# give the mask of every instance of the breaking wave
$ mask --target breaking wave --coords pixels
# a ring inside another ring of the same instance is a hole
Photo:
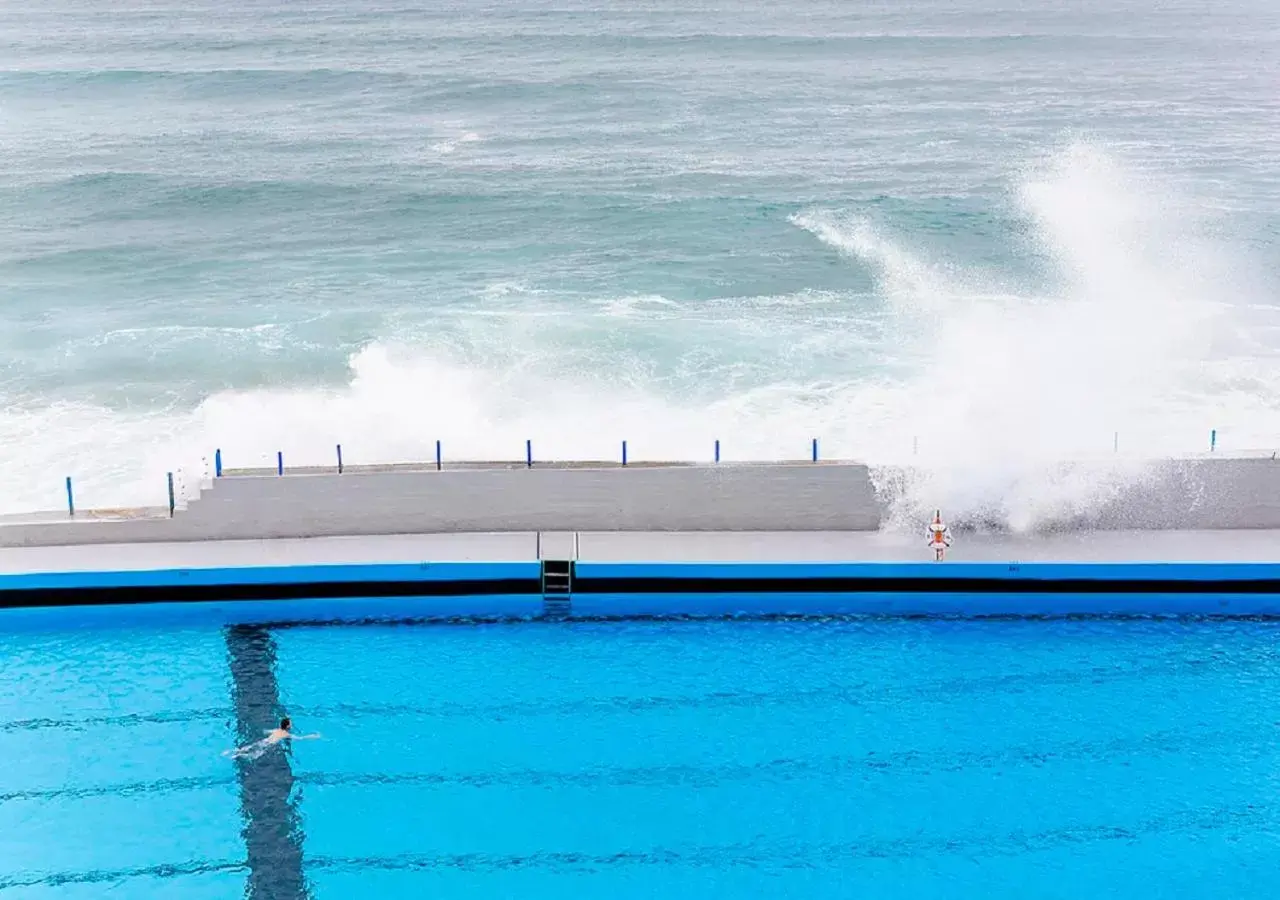
[[[792,213],[790,223],[871,279],[868,293],[823,289],[773,296],[680,302],[659,296],[565,297],[507,282],[453,309],[436,330],[399,329],[352,354],[347,383],[329,387],[215,391],[195,409],[136,413],[78,404],[14,406],[0,414],[0,444],[8,449],[5,509],[55,508],[62,502],[60,470],[78,476],[83,505],[164,502],[164,471],[179,468],[184,492],[191,493],[218,446],[231,464],[266,465],[281,450],[290,464],[329,463],[339,442],[349,463],[429,459],[439,438],[449,459],[518,459],[530,438],[540,459],[614,459],[624,438],[633,459],[711,459],[713,440],[721,440],[725,459],[806,459],[811,437],[820,438],[823,456],[867,460],[902,522],[941,506],[955,519],[1026,529],[1108,502],[1122,485],[1143,477],[1147,459],[1207,451],[1210,429],[1217,429],[1220,450],[1272,449],[1280,436],[1272,298],[1245,258],[1215,236],[1215,223],[1191,193],[1084,142],[1054,152],[1012,179],[1007,213],[1020,227],[1018,252],[1031,274],[1013,274],[951,259],[945,239],[902,230],[894,221],[858,209],[815,207]]]

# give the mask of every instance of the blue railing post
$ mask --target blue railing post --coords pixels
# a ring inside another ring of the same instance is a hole
[[[437,472],[442,469],[442,454],[441,441],[436,439],[435,446],[435,459]]]
[[[343,474],[343,461],[341,444],[336,444],[337,468],[338,474]]]
[[[1113,452],[1118,452],[1118,430],[1113,437]]]
[[[283,455],[282,451],[277,451],[277,474],[282,476],[284,471]]]
[[[75,515],[75,509],[73,493],[72,480],[71,476],[66,476],[66,490],[69,513],[70,517]]]
[[[217,449],[215,452],[215,477],[222,477],[222,457],[221,450]]]
[[[1214,452],[1216,448],[1216,428],[1211,431],[1210,451]]]
[[[812,438],[812,462],[817,462],[819,457],[818,442],[818,438]]]
[[[531,439],[526,439],[526,462],[527,468],[531,468],[533,461],[532,446]]]
[[[627,441],[623,439],[622,444],[622,450],[621,463],[623,467],[627,466]]]
[[[719,464],[721,457],[720,444],[720,440],[716,439],[714,443],[714,461]]]
[[[918,436],[913,437],[913,456],[918,455],[918,444],[919,446]]]
[[[169,513],[171,519],[175,514],[176,502],[174,484],[174,477],[172,472],[167,473]]]

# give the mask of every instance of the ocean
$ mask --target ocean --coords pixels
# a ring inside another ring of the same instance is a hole
[[[578,0],[282,2],[54,0],[0,4],[0,512],[62,507],[64,477],[76,477],[79,506],[164,503],[166,471],[189,494],[219,447],[230,465],[330,462],[340,442],[348,463],[424,460],[440,439],[447,459],[519,458],[529,438],[543,459],[614,458],[625,439],[632,459],[708,459],[718,438],[726,460],[804,457],[816,436],[826,456],[959,467],[998,494],[1011,465],[1088,453],[1179,454],[1207,451],[1270,453],[1280,442],[1276,285],[1280,239],[1280,7],[1260,0],[1000,4],[994,0],[586,3]]]

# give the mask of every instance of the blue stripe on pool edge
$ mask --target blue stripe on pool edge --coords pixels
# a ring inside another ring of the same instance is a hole
[[[1196,616],[1280,616],[1280,563],[1255,562],[1029,563],[786,563],[683,562],[637,563],[580,562],[576,566],[575,588],[567,613],[573,617],[856,615],[935,616],[1187,615]],[[0,575],[0,606],[9,606],[3,624],[18,627],[27,617],[12,615],[48,600],[81,624],[134,617],[194,616],[222,621],[276,622],[318,620],[357,621],[399,616],[423,620],[532,618],[544,613],[537,561],[278,566],[91,572],[52,572]],[[378,585],[397,587],[400,595],[377,594]],[[123,613],[132,606],[159,607],[148,613]],[[415,583],[424,585],[421,598],[412,591]],[[32,622],[56,621],[39,615]],[[316,599],[306,593],[314,585]]]
[[[1223,596],[1215,594],[1113,593],[1064,594],[1022,593],[984,594],[951,592],[827,594],[781,592],[708,593],[693,595],[667,593],[585,594],[572,597],[572,617],[586,619],[616,619],[702,617],[830,617],[849,616],[981,618],[1116,617],[1280,617],[1280,594],[1268,594]]]
[[[1196,581],[1280,579],[1280,562],[1210,562],[1170,561],[1166,562],[944,562],[833,562],[811,563],[773,562],[698,562],[654,563],[578,562],[576,568],[576,579],[645,579],[666,578],[745,579],[749,578],[788,579],[826,578],[908,579],[1095,580],[1125,581],[1162,580]]]
[[[575,565],[575,580],[585,583],[597,579],[742,579],[796,580],[837,578],[856,579],[953,579],[1139,581],[1243,581],[1280,580],[1280,562],[1149,562],[1133,563],[1061,562],[1011,563],[965,562],[803,562],[580,562]],[[443,562],[187,568],[145,570],[73,571],[0,574],[0,591],[95,588],[361,583],[537,580],[541,574],[537,561],[516,562]]]
[[[330,583],[427,582],[462,581],[500,581],[510,579],[538,579],[540,571],[538,562],[444,562],[233,567],[138,570],[45,572],[0,575],[0,591],[91,588],[164,587]]]

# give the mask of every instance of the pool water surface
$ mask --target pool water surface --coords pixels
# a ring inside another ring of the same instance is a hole
[[[1136,897],[1280,897],[1280,624],[1260,621],[1041,621],[807,620],[410,625],[30,628],[0,634],[0,897],[128,898],[565,897]],[[322,737],[237,760],[223,752],[257,739],[286,713],[298,731]]]

